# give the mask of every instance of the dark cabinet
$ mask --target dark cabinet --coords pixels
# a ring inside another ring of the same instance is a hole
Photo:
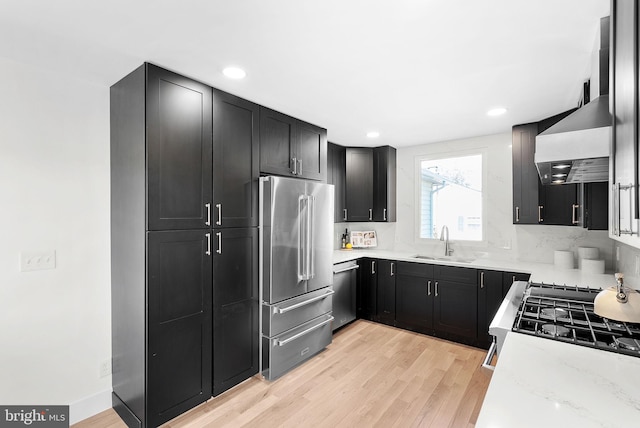
[[[499,271],[483,270],[478,270],[478,324],[478,344],[483,347],[488,349],[491,343],[492,339],[488,332],[489,326],[502,302],[504,297],[503,292],[503,272]]]
[[[258,225],[258,188],[259,166],[259,106],[236,96],[214,89],[213,94],[213,205],[209,208],[211,212],[211,223],[213,227],[249,227]]]
[[[578,203],[579,207],[578,216],[578,222],[580,226],[592,230],[608,230],[608,211],[609,207],[608,200],[608,196],[609,186],[607,182],[597,182],[593,183],[585,183],[578,186]]]
[[[264,107],[260,107],[260,173],[271,174],[326,181],[327,155],[327,130]]]
[[[469,343],[474,343],[477,339],[477,308],[478,294],[477,275],[475,269],[436,265],[434,269],[434,329],[437,335],[444,337],[453,337]]]
[[[540,199],[539,206],[540,224],[553,225],[563,225],[567,226],[578,225],[578,210],[579,206],[578,201],[578,184],[564,184],[562,185],[553,185],[543,186],[539,193]]]
[[[346,147],[346,199],[347,221],[354,222],[364,222],[373,220],[373,175],[374,171],[373,166],[373,149],[369,148],[356,148]]]
[[[245,228],[257,225],[258,137],[258,107],[251,103],[150,64],[144,64],[111,87],[111,241],[113,388],[113,407],[130,426],[157,426],[211,397],[212,389],[219,392],[257,373],[258,346],[257,283],[246,275],[255,275],[257,268],[257,228]]]
[[[353,222],[364,222],[369,221],[392,222],[396,221],[396,152],[395,148],[388,146],[373,148],[362,148],[346,147],[346,220]]]
[[[211,395],[211,258],[207,253],[207,231],[165,231],[148,233],[148,367],[147,375],[148,392],[148,426],[156,426],[207,400]]]
[[[513,224],[539,224],[539,202],[538,198],[539,180],[538,173],[534,162],[535,148],[535,137],[539,128],[536,122],[531,124],[519,125],[514,126],[512,130],[512,157],[513,179]]]
[[[327,184],[334,184],[334,222],[342,222],[347,221],[346,192],[346,148],[332,143],[328,143],[327,178]]]
[[[383,323],[391,325],[395,325],[396,309],[396,283],[395,272],[397,262],[388,260],[378,260],[377,266],[377,320]]]
[[[111,117],[111,291],[113,376],[113,407],[127,423],[144,427],[158,426],[211,397],[212,371],[212,262],[208,250],[211,239],[207,207],[212,203],[212,90],[207,86],[149,64],[144,64],[111,87],[110,99]]]
[[[396,149],[390,146],[374,147],[373,152],[374,171],[373,178],[373,220],[380,222],[396,222]]]
[[[258,372],[258,336],[258,228],[214,229],[212,254],[213,266],[213,395],[218,395]]]
[[[396,325],[399,327],[427,334],[432,334],[433,328],[433,298],[434,294],[433,273],[433,265],[421,263],[398,262],[397,268],[396,287]]]
[[[364,319],[373,320],[377,317],[377,265],[378,261],[373,259],[365,258],[359,260],[358,279],[357,306],[357,316]]]
[[[148,230],[193,229],[206,227],[208,210],[211,204],[212,186],[212,89],[206,85],[149,64],[131,85],[140,86],[128,92],[128,87],[114,85],[112,92],[117,101],[111,104],[112,123],[123,123],[128,119],[119,117],[131,108],[146,109],[146,149],[147,158],[148,214]],[[145,128],[136,130],[134,126],[145,127],[145,120],[140,117],[139,123],[133,124],[131,128],[122,128],[114,131],[123,137],[130,132],[145,133]],[[139,93],[146,87],[146,97]]]

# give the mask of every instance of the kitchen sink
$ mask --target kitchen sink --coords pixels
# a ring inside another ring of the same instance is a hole
[[[457,257],[447,256],[442,256],[440,257],[424,255],[416,255],[412,258],[427,260],[442,261],[446,261],[458,263],[470,263],[474,261],[476,259],[468,258]]]

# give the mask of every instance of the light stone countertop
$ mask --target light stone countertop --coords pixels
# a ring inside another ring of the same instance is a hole
[[[604,427],[619,428],[640,426],[640,358],[527,335],[509,331],[476,423],[476,428],[579,427]]]
[[[365,249],[361,250],[335,250],[333,254],[333,264],[365,257],[371,258],[386,259],[401,261],[418,262],[433,264],[439,264],[480,269],[499,270],[513,272],[531,273],[531,282],[542,282],[594,288],[603,288],[615,285],[613,273],[609,272],[602,274],[591,274],[585,273],[578,269],[566,269],[556,268],[553,264],[491,259],[493,258],[478,258],[469,263],[456,262],[454,256],[449,260],[428,260],[415,258],[416,253],[399,252],[388,250]]]

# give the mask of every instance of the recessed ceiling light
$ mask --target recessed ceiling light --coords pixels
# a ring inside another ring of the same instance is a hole
[[[492,116],[499,116],[504,114],[507,112],[506,108],[498,107],[500,108],[495,108],[488,111],[487,114],[487,115]]]
[[[246,72],[242,69],[237,67],[228,67],[223,70],[223,74],[227,77],[233,79],[241,79],[245,77],[246,76]]]
[[[369,138],[376,138],[380,136],[379,132],[375,131],[370,131],[372,132],[369,132],[365,135]]]
[[[553,174],[552,177],[555,178],[562,178],[567,176],[568,175],[564,173],[561,173],[557,174]]]
[[[566,169],[571,167],[571,165],[569,164],[556,164],[558,165],[553,165],[552,168],[557,169]]]
[[[557,179],[559,180],[553,180],[552,183],[555,184],[561,184],[565,182],[565,180],[561,179]]]

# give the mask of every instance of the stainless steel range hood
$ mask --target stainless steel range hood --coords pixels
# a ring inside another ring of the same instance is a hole
[[[598,66],[593,70],[592,84],[598,84],[598,96],[565,118],[538,135],[536,139],[535,160],[542,184],[580,183],[609,181],[609,159],[612,119],[609,110],[608,82],[609,74],[609,17],[601,18],[600,33],[600,48],[598,54]]]
[[[594,182],[607,181],[609,177],[608,170],[611,133],[611,116],[609,112],[609,95],[602,95],[592,101],[565,118],[536,137],[536,143],[535,162],[543,184]]]

